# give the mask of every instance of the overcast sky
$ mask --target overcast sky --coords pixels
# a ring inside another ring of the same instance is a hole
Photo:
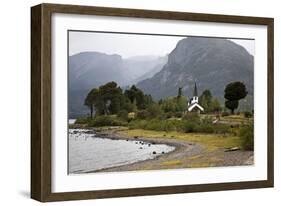
[[[159,56],[164,56],[172,51],[175,47],[178,41],[186,37],[170,36],[142,35],[130,34],[103,33],[87,32],[79,32],[69,31],[69,55],[77,54],[81,52],[92,51],[100,52],[108,54],[118,54],[125,58],[136,56],[150,55]],[[250,54],[254,55],[254,40],[235,39],[229,39],[244,47]]]

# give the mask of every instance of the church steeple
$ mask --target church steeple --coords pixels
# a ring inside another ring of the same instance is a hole
[[[200,113],[200,111],[204,111],[204,108],[200,105],[199,104],[198,92],[196,83],[195,81],[194,87],[193,96],[189,102],[188,104],[188,108],[187,108],[189,112],[194,111],[196,111]]]
[[[196,82],[195,83],[193,95],[193,97],[198,97],[198,94]]]
[[[198,103],[198,94],[196,82],[195,81],[193,96],[190,102],[191,104]]]

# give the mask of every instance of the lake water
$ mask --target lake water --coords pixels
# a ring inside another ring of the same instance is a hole
[[[74,124],[76,120],[77,119],[70,119],[68,120],[69,124]]]
[[[69,129],[69,173],[80,173],[91,172],[96,170],[129,164],[144,160],[151,159],[163,154],[173,151],[175,147],[163,144],[151,144],[147,142],[143,142],[138,140],[114,140],[107,138],[103,138],[97,137],[95,133],[91,133],[89,130],[75,129]]]

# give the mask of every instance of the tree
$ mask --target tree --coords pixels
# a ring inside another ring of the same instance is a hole
[[[238,82],[233,82],[228,84],[225,89],[224,91],[225,93],[224,97],[229,100],[231,101],[236,100],[240,101],[238,100],[245,98],[247,96],[248,92],[247,92],[245,84],[241,82],[237,81]]]
[[[126,110],[120,110],[117,115],[117,116],[123,120],[128,121],[128,111]]]
[[[162,99],[161,108],[162,108],[164,112],[182,112],[186,110],[187,106],[187,101],[185,97],[183,96],[178,97],[178,96],[176,97],[170,97],[163,100]]]
[[[162,102],[161,106],[163,111],[167,113],[168,112],[175,112],[176,110],[176,101],[175,103],[174,98],[170,97],[167,98],[162,101]]]
[[[89,92],[84,102],[84,105],[88,107],[90,110],[90,116],[92,120],[93,114],[93,104],[92,99],[91,92]]]
[[[151,104],[155,104],[154,103],[153,99],[151,95],[146,95],[145,93],[144,98],[144,108],[148,108],[148,106],[150,106]]]
[[[125,101],[125,99],[123,95],[122,90],[120,87],[117,87],[117,83],[113,82],[110,82],[106,84],[99,87],[100,93],[100,99],[102,102],[101,114],[109,114],[107,113],[113,114],[117,114],[119,111],[122,105],[124,105]]]
[[[149,107],[148,105],[147,112],[148,112],[150,117],[153,118],[154,118],[161,115],[162,113],[161,106],[160,108],[159,104],[155,103],[153,105],[152,103]]]
[[[238,100],[232,100],[234,101],[226,100],[225,103],[225,107],[226,107],[231,110],[231,113],[234,114],[234,110],[238,108],[239,103]]]
[[[233,82],[228,84],[225,89],[224,92],[224,98],[226,99],[225,104],[226,107],[231,110],[232,115],[233,114],[235,109],[237,109],[239,104],[239,100],[244,98],[247,96],[248,92],[247,92],[245,84],[241,82],[237,81],[238,82]]]
[[[125,102],[122,106],[122,110],[123,109],[129,112],[136,112],[137,110],[136,102],[134,101],[132,104],[131,101],[127,98],[125,96]]]
[[[95,109],[97,115],[110,114],[117,114],[120,110],[122,106],[123,108],[126,102],[126,101],[121,88],[117,86],[118,85],[114,82],[110,82],[97,88],[92,89],[88,94],[84,102],[84,104],[90,108],[91,114],[91,119],[93,115],[93,109]]]
[[[143,92],[134,85],[130,88],[131,89],[125,90],[124,95],[132,102],[130,103],[134,103],[134,101],[136,101],[136,105],[138,109],[145,109],[145,96]]]
[[[212,101],[211,107],[213,112],[220,112],[221,111],[221,107],[220,103],[218,99],[214,98]]]
[[[90,116],[92,120],[93,114],[94,104],[95,102],[97,106],[97,102],[96,102],[98,99],[99,94],[99,90],[95,88],[91,90],[88,94],[84,102],[84,105],[89,107],[90,111]]]
[[[182,96],[182,87],[179,87],[178,91],[178,95],[177,98],[181,98]]]
[[[185,111],[188,105],[187,102],[188,102],[186,98],[183,96],[179,96],[181,97],[177,97],[176,102],[176,112],[181,112]]]
[[[205,96],[201,95],[199,100],[199,104],[203,107],[205,112],[209,112],[210,111],[209,106],[210,108],[210,103],[209,102]]]
[[[206,112],[208,112],[212,111],[212,107],[211,109],[212,103],[212,95],[210,91],[211,90],[204,90],[202,94],[200,95],[199,100],[199,104],[203,107]]]

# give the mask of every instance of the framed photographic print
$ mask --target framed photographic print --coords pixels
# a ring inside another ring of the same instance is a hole
[[[31,111],[31,197],[42,202],[147,195],[149,195],[273,187],[274,173],[273,156],[274,152],[273,131],[273,19],[269,18],[174,12],[50,4],[41,4],[31,8]]]

